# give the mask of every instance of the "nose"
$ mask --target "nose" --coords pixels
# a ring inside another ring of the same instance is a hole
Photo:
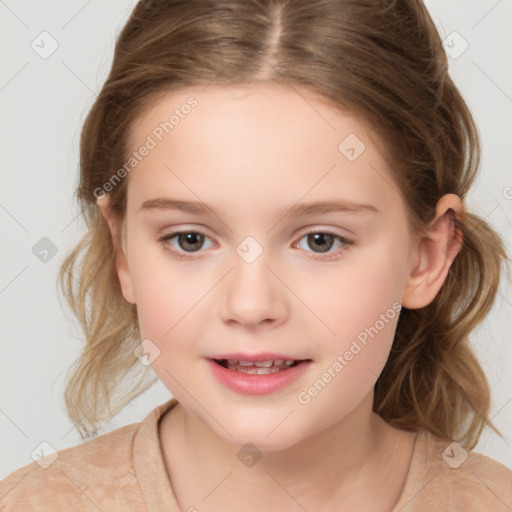
[[[234,267],[225,280],[222,292],[223,293],[220,305],[220,315],[223,321],[229,324],[239,324],[245,327],[255,327],[261,325],[277,325],[283,322],[288,314],[288,305],[286,297],[286,288],[276,276],[276,270],[268,268],[268,262],[263,253],[256,261],[249,263],[235,255],[234,262]]]

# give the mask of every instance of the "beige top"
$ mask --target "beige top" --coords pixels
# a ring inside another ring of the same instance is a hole
[[[51,455],[16,470],[0,482],[0,511],[5,512],[65,512],[76,511],[99,512],[180,512],[165,467],[158,434],[158,423],[161,417],[177,403],[174,398],[150,411],[144,421],[122,427],[73,447],[61,450],[52,464],[45,468],[45,459],[51,459]],[[423,429],[417,435],[406,481],[400,498],[392,512],[459,512],[486,511],[499,512],[512,511],[512,472],[501,464],[483,455],[471,452],[467,453],[458,445],[434,436]]]

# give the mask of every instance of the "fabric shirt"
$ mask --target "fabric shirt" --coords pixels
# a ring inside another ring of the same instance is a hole
[[[167,474],[159,440],[158,427],[160,418],[178,403],[174,398],[150,411],[142,422],[128,425],[84,442],[77,446],[61,450],[52,464],[45,468],[45,459],[51,459],[51,455],[16,470],[0,482],[0,511],[5,512],[66,512],[73,511],[96,512],[180,512]],[[436,437],[426,430],[420,430],[417,435],[406,480],[400,497],[392,512],[469,512],[475,511],[512,512],[512,471],[491,458],[472,452],[465,452],[458,444]]]

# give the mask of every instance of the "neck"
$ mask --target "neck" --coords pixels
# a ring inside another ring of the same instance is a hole
[[[284,510],[300,510],[299,505],[308,510],[322,509],[329,510],[328,504],[332,504],[333,509],[341,510],[341,502],[350,510],[380,510],[380,507],[371,508],[372,503],[380,503],[383,510],[388,510],[397,502],[407,471],[408,455],[403,436],[398,439],[396,430],[371,411],[373,393],[365,398],[350,414],[331,426],[284,450],[265,451],[254,465],[243,463],[238,456],[241,448],[232,446],[221,439],[206,425],[178,404],[162,422],[161,433],[164,457],[173,488],[182,511],[194,507],[201,511],[228,510],[243,510],[248,508],[246,503],[259,504],[257,510],[279,509]],[[394,490],[390,489],[389,472],[392,468],[396,475],[397,453],[405,455],[400,460],[404,470]]]

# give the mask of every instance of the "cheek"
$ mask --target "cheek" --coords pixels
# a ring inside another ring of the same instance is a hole
[[[171,275],[163,275],[158,271],[158,267],[154,266],[152,268],[140,273],[136,282],[136,291],[137,311],[141,335],[151,339],[163,350],[172,342],[175,347],[177,341],[184,339],[183,344],[194,335],[194,327],[197,323],[195,317],[200,308],[196,309],[198,303],[208,290],[204,279],[200,281],[197,277],[192,276],[188,279],[176,272]]]
[[[138,275],[137,298],[137,315],[142,340],[150,339],[151,343],[149,352],[154,354],[151,364],[153,370],[162,383],[170,390],[173,395],[184,399],[180,382],[187,381],[187,390],[193,394],[201,392],[201,384],[190,377],[189,369],[193,360],[200,356],[197,341],[204,337],[204,333],[200,331],[202,323],[199,319],[202,306],[198,303],[208,290],[199,290],[194,285],[194,276],[188,281],[183,274],[176,272],[171,275],[162,276],[157,266],[149,267]]]
[[[200,290],[206,286],[201,284],[196,274],[186,271],[186,266],[170,260],[165,251],[157,242],[143,239],[135,233],[132,239],[132,246],[128,248],[130,257],[129,264],[136,304],[139,325],[142,339],[148,338],[156,344],[160,350],[165,350],[166,346],[171,339],[176,339],[175,333],[189,318],[188,314],[192,312],[194,305],[205,292]]]
[[[354,273],[345,279],[348,288],[354,283],[354,287],[340,296],[335,307],[331,312],[329,323],[335,334],[324,334],[319,349],[320,355],[311,378],[297,396],[297,401],[311,413],[323,418],[326,426],[350,413],[372,390],[388,359],[401,307],[399,302],[394,300],[394,294],[389,282],[384,278],[385,274],[378,272],[371,275]]]
[[[375,244],[370,248],[355,252],[336,269],[323,277],[316,286],[306,283],[303,289],[304,295],[316,313],[330,329],[324,327],[318,322],[318,329],[329,339],[329,330],[334,343],[339,342],[344,343],[356,337],[367,328],[373,326],[384,314],[386,321],[385,328],[380,329],[387,336],[392,336],[391,325],[399,308],[406,277],[406,266],[407,254],[405,246],[387,244]],[[402,243],[397,239],[397,244]],[[379,321],[378,326],[382,327]]]
[[[405,279],[406,245],[403,240],[393,240],[386,243],[372,245],[370,250],[357,252],[357,258],[346,262],[346,266],[331,274],[313,294],[309,293],[310,304],[316,304],[318,316],[331,328],[332,333],[319,324],[316,332],[322,335],[321,357],[316,369],[317,385],[312,381],[314,398],[318,405],[328,408],[337,402],[345,412],[371,390],[387,361],[392,344],[400,312],[401,288]],[[324,385],[330,391],[320,393]]]
[[[132,270],[134,285],[134,290],[141,333],[144,337],[158,338],[165,334],[173,326],[176,321],[175,316],[180,308],[179,307],[178,295],[174,287],[180,284],[175,282],[174,285],[162,276],[157,265],[152,264],[148,264]]]

